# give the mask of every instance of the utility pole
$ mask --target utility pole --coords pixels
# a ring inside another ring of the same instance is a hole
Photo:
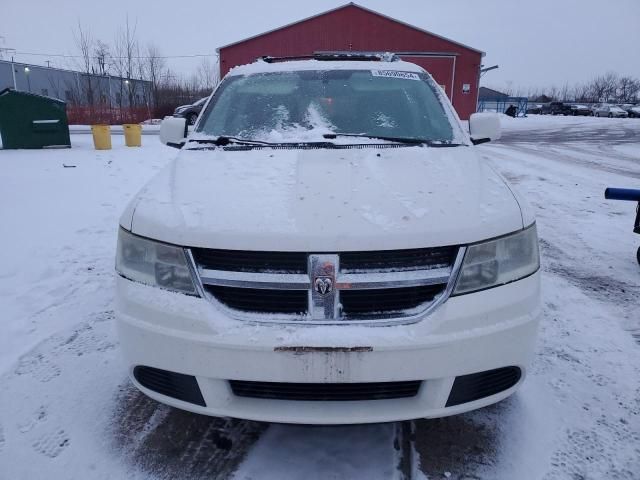
[[[4,55],[4,53],[11,54],[9,53],[13,54],[15,53],[15,49],[0,46],[0,59],[2,59]],[[5,37],[0,35],[0,45],[4,45],[5,43]]]
[[[11,63],[11,68],[13,80],[13,86],[14,90],[17,90],[16,75],[15,65],[13,57],[12,56]]]
[[[485,66],[481,65],[480,72],[480,76],[481,76],[490,71],[496,69],[500,68],[499,67],[498,65],[490,66],[492,67],[488,67],[482,68]]]
[[[15,49],[11,48],[0,47],[0,59],[2,59],[5,53],[10,54],[15,54]]]

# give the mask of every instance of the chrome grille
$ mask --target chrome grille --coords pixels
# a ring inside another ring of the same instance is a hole
[[[394,322],[409,322],[429,312],[448,297],[464,253],[464,247],[449,246],[432,248],[397,250],[329,253],[279,252],[261,252],[194,248],[190,250],[203,292],[233,317],[259,322],[299,322],[319,324],[372,321],[377,323]]]
[[[340,300],[344,317],[351,319],[366,318],[377,315],[389,315],[395,313],[401,314],[411,309],[417,308],[426,302],[431,302],[445,289],[441,284],[402,288],[394,288],[370,290],[342,290]]]
[[[300,290],[281,290],[241,288],[213,285],[205,285],[204,289],[213,296],[221,303],[230,308],[241,311],[257,313],[282,314],[305,315],[308,308],[308,296],[306,291]]]

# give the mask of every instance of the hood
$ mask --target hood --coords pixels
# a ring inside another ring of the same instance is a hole
[[[419,147],[347,149],[343,150],[257,149],[249,151],[184,150],[135,197],[121,219],[122,226],[139,235],[184,246],[247,250],[295,251],[335,251],[401,249],[469,243],[498,236],[523,228],[523,221],[518,202],[504,180],[479,158],[473,147],[462,146],[450,148],[425,148]]]

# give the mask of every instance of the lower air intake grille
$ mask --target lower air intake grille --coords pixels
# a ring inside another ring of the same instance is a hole
[[[230,385],[235,396],[265,399],[304,401],[346,401],[379,400],[413,397],[417,395],[421,381],[384,382],[372,383],[285,383],[230,380]]]
[[[484,398],[501,392],[508,389],[517,384],[521,377],[521,368],[512,366],[456,377],[446,405],[448,407],[466,403]]]
[[[242,288],[208,285],[204,285],[205,290],[213,295],[218,301],[227,306],[234,309],[246,312],[297,314],[305,314],[308,308],[308,292],[305,290],[275,290],[251,288]]]
[[[413,309],[425,303],[433,301],[436,295],[443,292],[447,286],[443,284],[416,287],[363,290],[341,290],[340,299],[344,316],[348,318],[356,318],[360,316],[364,316],[375,315],[376,313],[385,314]]]
[[[145,366],[136,366],[133,373],[136,381],[146,388],[161,394],[180,400],[202,406],[206,406],[196,379],[194,376],[186,375]]]

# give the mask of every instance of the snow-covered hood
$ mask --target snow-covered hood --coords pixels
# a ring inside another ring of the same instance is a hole
[[[403,147],[338,150],[287,150],[259,149],[248,151],[184,150],[133,199],[121,218],[121,225],[136,234],[180,245],[228,249],[291,251],[333,251],[413,248],[468,243],[498,236],[523,228],[523,218],[518,202],[504,180],[479,158],[472,146],[444,148]]]

